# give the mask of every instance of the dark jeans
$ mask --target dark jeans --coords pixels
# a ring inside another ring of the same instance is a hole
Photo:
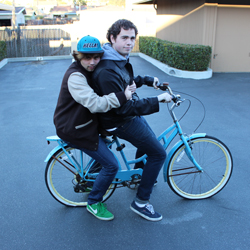
[[[103,197],[113,180],[119,168],[118,163],[112,152],[109,150],[102,138],[99,137],[99,144],[98,149],[97,151],[93,151],[85,149],[86,148],[81,148],[81,150],[93,158],[100,163],[103,167],[94,183],[92,190],[89,195],[88,198],[88,204],[93,204],[102,201]],[[77,148],[76,146],[72,144],[68,142],[69,146]]]
[[[142,177],[137,193],[135,200],[139,202],[144,203],[148,202],[154,184],[157,178],[163,164],[166,158],[166,153],[163,147],[156,137],[152,130],[146,121],[143,117],[137,117],[123,125],[119,127],[115,130],[110,132],[120,138],[128,141],[138,149],[137,156],[144,154],[147,154],[147,162],[143,168],[143,172]]]

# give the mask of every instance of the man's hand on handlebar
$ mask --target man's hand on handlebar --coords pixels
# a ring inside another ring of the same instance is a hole
[[[169,83],[166,82],[160,83],[158,78],[156,77],[154,77],[153,87],[156,89],[166,89],[169,84]]]
[[[169,94],[165,92],[166,93],[161,94],[156,97],[158,97],[158,101],[160,102],[167,103],[172,101],[172,96]]]
[[[158,87],[160,83],[158,78],[156,77],[154,77],[153,87],[156,89],[160,89]]]

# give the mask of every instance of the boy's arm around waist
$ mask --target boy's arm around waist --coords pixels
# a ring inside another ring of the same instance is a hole
[[[115,108],[119,107],[124,103],[126,102],[126,97],[123,91],[122,91],[115,93],[111,93],[107,95],[102,96],[98,96],[94,91],[89,85],[85,76],[78,72],[76,72],[71,74],[68,80],[68,88],[70,93],[74,100],[86,108],[92,113],[102,112],[106,112],[113,108]]]
[[[159,105],[158,98],[156,97],[148,97],[150,98],[146,98],[135,100],[130,100],[125,103],[126,104],[121,105],[121,107],[113,109],[113,113],[114,112],[118,115],[124,116],[139,115],[148,115],[159,111]],[[120,76],[111,70],[103,70],[98,74],[99,75],[94,77],[93,82],[93,87],[98,94],[101,95],[106,95],[112,92],[117,93],[115,92],[124,91],[125,87]]]

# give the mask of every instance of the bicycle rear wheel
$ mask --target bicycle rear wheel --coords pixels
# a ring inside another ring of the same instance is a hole
[[[72,164],[70,160],[63,150],[61,149],[54,154],[47,164],[45,172],[45,179],[46,185],[51,195],[59,202],[67,206],[86,206],[87,204],[88,194],[90,193],[93,182],[91,181],[82,181],[80,176]],[[65,147],[65,149],[73,160],[80,168],[81,162],[81,153],[83,153],[83,166],[87,166],[91,159],[91,157],[79,150],[74,148],[69,147]],[[97,173],[102,169],[101,165],[97,162],[93,162],[91,165],[90,173]],[[103,201],[107,200],[113,193],[116,187],[116,184],[111,184],[109,188],[103,198]]]
[[[189,160],[185,152],[185,145],[183,144],[175,151],[169,163],[167,171],[167,180],[170,187],[177,195],[187,199],[203,199],[208,198],[216,194],[222,190],[230,179],[233,167],[233,160],[230,152],[226,145],[216,138],[209,136],[204,136],[206,137],[191,139],[191,145],[192,153],[195,159],[202,168],[204,172],[197,172],[197,170],[193,163]]]

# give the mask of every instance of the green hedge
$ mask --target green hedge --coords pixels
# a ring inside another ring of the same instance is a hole
[[[4,59],[5,57],[6,59],[6,51],[7,47],[6,46],[6,42],[4,41],[0,41],[0,61]]]
[[[150,37],[140,36],[139,39],[139,51],[149,56],[166,64],[171,67],[183,70],[192,71],[203,71],[208,69],[210,61],[212,50],[210,46],[198,45],[184,44],[171,42],[159,39],[154,37]]]

